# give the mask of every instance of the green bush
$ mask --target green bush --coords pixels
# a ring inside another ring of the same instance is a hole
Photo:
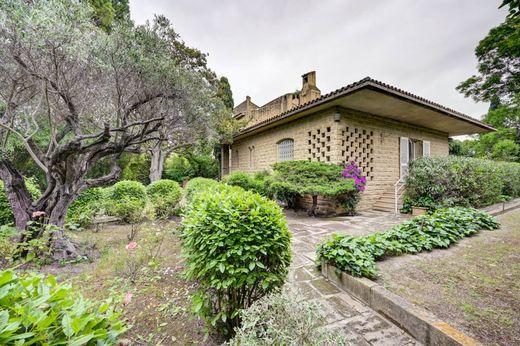
[[[270,197],[269,185],[271,181],[269,180],[270,176],[265,172],[259,173],[254,175],[254,176],[242,171],[235,171],[226,176],[223,180],[224,183],[231,186],[238,186],[243,188],[243,189],[252,191],[260,194],[265,197]]]
[[[271,194],[275,199],[286,202],[288,206],[293,207],[297,196],[301,196],[308,194],[313,196],[314,204],[309,213],[313,215],[316,201],[316,196],[333,197],[348,209],[350,213],[353,213],[358,201],[358,189],[355,185],[354,179],[344,177],[342,173],[345,167],[337,165],[320,162],[308,161],[286,161],[273,164],[274,174],[273,180],[270,185]]]
[[[156,215],[160,218],[168,218],[177,214],[176,207],[181,197],[182,193],[180,186],[176,181],[164,179],[163,180],[159,180],[152,183],[147,187],[147,193],[149,198],[153,205]]]
[[[227,345],[232,346],[239,346],[243,345],[256,346],[284,345],[289,346],[308,346],[347,345],[347,340],[341,333],[325,327],[327,323],[324,317],[320,312],[320,304],[315,301],[305,301],[303,295],[289,290],[285,289],[281,291],[272,293],[260,299],[249,308],[241,312],[242,326],[236,330],[236,335]]]
[[[184,191],[186,200],[189,205],[194,199],[196,195],[207,190],[207,189],[211,189],[216,187],[220,184],[216,180],[205,178],[198,177],[200,178],[194,178],[188,181],[185,187]]]
[[[3,181],[0,181],[0,225],[13,224],[15,222],[11,207],[8,199],[5,193]],[[37,199],[41,197],[41,192],[37,186],[33,179],[27,178],[29,179],[25,179],[25,183],[27,188],[33,199]]]
[[[412,161],[410,165],[409,175],[406,181],[405,207],[415,206],[426,207],[432,210],[437,208],[455,206],[478,207],[490,205],[501,201],[503,195],[513,198],[520,197],[520,164],[453,156],[447,157],[425,157]]]
[[[231,336],[234,328],[240,325],[240,311],[249,307],[252,303],[273,290],[282,286],[286,279],[291,258],[290,243],[291,236],[281,209],[276,203],[259,195],[238,187],[232,187],[223,185],[224,187],[200,193],[196,200],[187,211],[183,221],[183,252],[186,259],[186,276],[200,284],[193,298],[194,311],[207,320],[208,325],[227,336]]]
[[[10,267],[12,264],[12,259],[17,249],[17,242],[12,240],[15,236],[19,235],[19,231],[18,231],[12,226],[4,225],[0,225],[0,270]]]
[[[422,215],[394,227],[387,231],[366,236],[354,236],[333,234],[329,240],[318,245],[317,250],[318,263],[327,263],[354,276],[375,277],[377,273],[375,262],[385,257],[408,253],[414,254],[425,250],[429,251],[435,248],[446,248],[464,237],[475,234],[482,230],[490,230],[497,229],[499,225],[495,218],[482,211],[470,208],[459,208],[438,209],[431,214]]]
[[[73,223],[81,228],[85,228],[91,226],[97,213],[103,208],[104,204],[103,200],[104,196],[103,189],[98,187],[84,190],[70,206],[67,212],[66,219],[67,223]]]
[[[107,199],[107,211],[108,215],[116,216],[121,218],[123,222],[127,222],[131,223],[139,221],[142,217],[147,200],[146,188],[140,182],[124,180],[115,184],[106,191]]]
[[[98,306],[74,291],[70,285],[58,284],[53,276],[49,275],[46,277],[34,274],[19,276],[12,270],[0,271],[0,345],[111,345],[117,342],[119,337],[126,329],[122,322],[118,320],[120,314],[108,301]]]

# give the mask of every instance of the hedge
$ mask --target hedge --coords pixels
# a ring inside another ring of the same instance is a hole
[[[499,225],[496,219],[483,211],[470,208],[458,208],[439,209],[431,214],[422,215],[398,225],[384,232],[363,236],[354,236],[333,234],[329,240],[317,245],[317,256],[318,264],[327,263],[354,276],[375,277],[377,273],[375,262],[386,257],[407,253],[415,254],[425,250],[429,251],[435,248],[446,248],[463,238],[477,233],[481,230],[490,230],[497,229]]]
[[[473,207],[477,208],[514,198],[520,197],[520,164],[516,163],[494,161],[482,159],[449,156],[447,157],[424,157],[411,162],[408,176],[405,183],[406,189],[404,200],[405,209],[414,206],[426,207],[432,210],[443,207],[458,206]]]
[[[175,181],[166,179],[162,179],[154,182],[147,186],[147,193],[149,198],[152,203],[157,217],[162,218],[168,218],[177,214],[176,207],[181,197],[182,193],[179,183]]]

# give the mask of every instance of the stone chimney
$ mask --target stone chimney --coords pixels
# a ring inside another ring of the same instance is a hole
[[[304,104],[320,97],[322,92],[317,88],[316,83],[316,72],[312,71],[302,75],[302,87],[300,95],[300,104]]]

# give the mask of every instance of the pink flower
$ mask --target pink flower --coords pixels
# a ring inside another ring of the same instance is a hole
[[[135,242],[131,242],[127,244],[125,248],[128,250],[133,250],[137,247],[137,243]]]
[[[32,213],[32,217],[33,219],[38,218],[47,214],[43,211],[36,211]]]
[[[127,305],[131,302],[133,295],[133,293],[131,292],[127,292],[123,300],[123,302],[126,306]]]

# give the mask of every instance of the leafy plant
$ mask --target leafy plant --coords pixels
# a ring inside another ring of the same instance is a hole
[[[252,191],[260,194],[265,197],[271,197],[271,192],[269,188],[269,185],[271,181],[270,178],[271,178],[269,174],[265,172],[261,172],[260,174],[251,175],[245,172],[239,171],[235,171],[227,175],[222,181],[228,185],[242,187],[243,189]]]
[[[118,342],[118,337],[127,329],[119,319],[120,313],[109,300],[98,306],[74,291],[70,285],[64,284],[58,284],[52,275],[29,274],[20,276],[12,270],[0,271],[0,337],[0,345],[27,345],[31,344],[44,345],[109,345]]]
[[[13,224],[14,222],[14,218],[11,207],[4,190],[4,185],[2,181],[0,181],[0,225]],[[41,192],[33,179],[29,178],[26,178],[25,181],[26,186],[33,199],[37,199],[41,196]]]
[[[131,223],[138,222],[144,215],[143,211],[145,207],[147,200],[146,188],[140,182],[123,180],[110,187],[107,192],[107,212],[109,215],[118,216],[125,222]]]
[[[477,233],[481,230],[491,230],[496,229],[500,226],[495,218],[484,212],[474,208],[455,208],[439,209],[431,214],[422,215],[394,227],[384,232],[365,236],[354,236],[333,234],[329,240],[318,245],[317,250],[317,264],[328,263],[343,271],[355,276],[361,276],[372,278],[377,275],[376,261],[388,256],[393,256],[405,253],[418,253],[425,250],[429,251],[435,248],[446,248],[463,238]]]
[[[194,178],[188,181],[184,190],[186,200],[189,205],[192,202],[197,194],[204,192],[205,190],[215,188],[220,184],[216,180],[205,178],[197,177],[199,178]]]
[[[317,196],[334,197],[338,198],[343,201],[349,199],[354,208],[358,201],[352,198],[354,191],[359,191],[355,185],[355,181],[352,177],[342,176],[342,166],[319,162],[307,161],[301,161],[286,161],[277,163],[273,165],[274,173],[273,183],[271,185],[272,193],[276,199],[283,200],[289,205],[294,204],[295,197],[308,194],[313,196],[313,206],[308,212],[313,215],[317,205]]]
[[[291,258],[290,243],[290,234],[283,213],[277,204],[256,194],[238,187],[223,186],[222,188],[201,192],[197,198],[197,203],[192,203],[184,216],[182,236],[183,240],[183,252],[186,259],[186,274],[188,278],[199,281],[199,287],[193,298],[194,311],[206,320],[211,327],[228,337],[232,335],[234,329],[240,325],[240,311],[249,307],[252,303],[268,293],[282,286],[286,279]]]
[[[153,205],[157,217],[162,218],[168,218],[176,214],[176,207],[182,195],[181,189],[178,183],[172,180],[162,179],[164,180],[159,180],[152,183],[147,187],[147,193],[149,198]]]
[[[104,204],[103,200],[104,196],[102,188],[93,188],[83,191],[76,200],[72,203],[67,212],[66,221],[76,225],[80,228],[84,228],[89,227],[93,223],[95,215],[101,210],[103,209]]]
[[[347,345],[347,339],[339,332],[325,327],[327,323],[324,317],[320,312],[320,305],[315,301],[305,301],[302,295],[294,291],[284,289],[263,297],[241,313],[242,321],[242,326],[236,330],[236,335],[227,345],[232,346],[246,345],[251,346],[285,345],[290,346],[306,346]]]
[[[411,206],[427,207],[431,210],[438,208],[454,206],[480,207],[499,202],[502,194],[513,198],[520,197],[520,164],[516,163],[501,162],[479,159],[449,156],[451,157],[424,157],[411,162],[409,175],[405,182],[406,188],[404,203],[406,210]]]

